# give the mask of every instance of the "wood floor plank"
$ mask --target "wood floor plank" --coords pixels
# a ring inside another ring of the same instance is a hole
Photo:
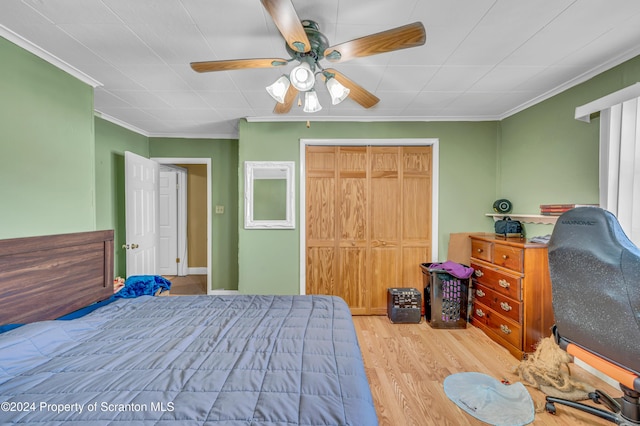
[[[480,330],[470,325],[465,329],[446,330],[433,328],[423,320],[420,324],[392,324],[386,316],[353,316],[354,321],[379,420],[381,426],[478,425],[485,425],[456,406],[444,393],[443,381],[450,374],[469,371],[480,372],[498,379],[504,378],[513,383],[519,380],[512,370],[520,363],[508,351],[491,340]],[[544,426],[589,425],[611,425],[606,421],[558,404],[556,416],[544,412],[544,394],[537,390],[527,387],[537,409],[533,425]],[[571,370],[574,376],[616,397],[620,396],[621,392],[572,363]]]

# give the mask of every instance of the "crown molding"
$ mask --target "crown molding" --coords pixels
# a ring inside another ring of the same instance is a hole
[[[228,133],[221,134],[209,133],[200,133],[196,134],[175,132],[149,132],[139,128],[126,122],[94,109],[94,116],[98,117],[131,131],[139,134],[148,138],[170,138],[193,139],[238,139],[238,134]]]
[[[246,117],[247,122],[304,122],[308,121],[313,122],[426,122],[449,121],[497,121],[501,119],[497,116],[405,116],[377,116],[373,117],[353,116],[329,117],[331,116],[314,116],[311,114],[308,116],[262,116]]]
[[[640,48],[632,48],[617,57],[605,62],[551,90],[520,105],[506,112],[497,119],[502,120],[522,111],[552,97],[583,83],[596,76],[640,55]]]
[[[213,133],[191,134],[165,132],[161,132],[157,133],[150,133],[148,137],[157,138],[169,138],[192,139],[238,139],[240,135],[231,133],[227,134],[217,134]]]
[[[103,86],[103,84],[47,51],[14,32],[0,23],[0,36],[40,58],[63,71],[69,74],[94,88]]]
[[[131,131],[139,134],[146,137],[150,137],[149,133],[139,128],[107,114],[101,112],[97,110],[94,110],[94,116],[98,117],[117,125]]]

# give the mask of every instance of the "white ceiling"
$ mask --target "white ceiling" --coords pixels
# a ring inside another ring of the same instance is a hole
[[[288,58],[282,37],[258,0],[1,0],[0,11],[0,34],[9,39],[24,39],[101,83],[95,90],[95,109],[106,118],[149,136],[214,137],[237,137],[238,118],[257,120],[490,120],[504,118],[628,59],[640,54],[640,0],[330,0],[316,1],[292,0],[300,19],[315,19],[331,45],[420,20],[428,32],[425,46],[333,64],[325,61],[380,98],[380,102],[368,111],[349,99],[333,107],[323,86],[318,89],[323,111],[308,115],[296,106],[286,116],[273,114],[274,102],[264,89],[282,74],[283,68],[197,73],[188,66],[191,61],[275,57]]]

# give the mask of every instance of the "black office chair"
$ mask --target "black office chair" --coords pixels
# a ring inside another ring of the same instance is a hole
[[[623,397],[614,399],[598,390],[590,394],[592,401],[608,406],[608,411],[584,404],[553,397],[546,397],[546,411],[556,414],[556,403],[579,409],[617,424],[640,424],[640,250],[628,239],[614,215],[607,211],[596,207],[580,207],[571,210],[560,216],[554,228],[548,247],[549,264],[555,320],[553,333],[559,346],[575,357],[619,382]]]

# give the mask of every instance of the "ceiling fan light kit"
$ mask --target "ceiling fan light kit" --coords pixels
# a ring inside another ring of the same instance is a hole
[[[335,77],[327,78],[326,83],[325,83],[328,91],[331,97],[333,105],[337,105],[345,99],[346,99],[350,92],[351,91],[335,79]]]
[[[417,22],[331,46],[326,36],[319,31],[319,26],[315,21],[299,19],[291,0],[261,0],[262,4],[271,17],[286,42],[286,49],[292,59],[272,58],[261,58],[198,62],[191,63],[191,68],[198,72],[224,71],[253,68],[271,68],[283,66],[296,60],[299,64],[292,69],[288,76],[284,75],[265,89],[277,102],[274,113],[280,114],[289,112],[298,94],[304,92],[305,103],[303,111],[312,113],[322,110],[315,88],[316,74],[322,75],[334,106],[349,97],[365,108],[370,108],[379,102],[379,98],[336,70],[323,68],[319,62],[324,59],[341,63],[352,59],[420,46],[426,42],[426,33],[422,23]]]
[[[312,89],[315,84],[315,76],[310,64],[306,62],[302,62],[294,68],[293,68],[289,76],[289,79],[292,85],[297,89],[304,92]]]
[[[283,74],[279,79],[269,86],[266,87],[267,92],[271,95],[273,99],[280,103],[285,103],[285,96],[290,86],[290,80]]]
[[[320,111],[322,107],[319,102],[316,90],[310,90],[305,93],[305,101],[303,111],[308,113],[312,113]]]

